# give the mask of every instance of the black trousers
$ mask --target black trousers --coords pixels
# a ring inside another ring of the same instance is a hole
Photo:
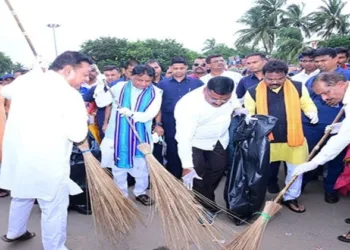
[[[182,166],[181,161],[178,155],[178,151],[177,142],[174,137],[165,137],[165,140],[167,144],[166,157],[167,162],[166,167],[167,170],[178,179],[181,179],[182,175]]]
[[[223,147],[218,141],[215,147],[212,151],[207,151],[196,148],[192,148],[193,154],[193,159],[194,167],[197,173],[203,180],[199,180],[195,179],[193,188],[199,193],[208,199],[215,203],[215,191],[218,186],[223,175],[227,164],[227,151]],[[211,212],[214,212],[218,209],[214,207],[209,203],[197,196],[198,201],[206,208]]]

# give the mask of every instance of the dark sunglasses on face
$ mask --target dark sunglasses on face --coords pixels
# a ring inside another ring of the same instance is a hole
[[[194,63],[193,65],[196,67],[201,66],[201,67],[205,67],[207,65],[203,63],[203,64]]]

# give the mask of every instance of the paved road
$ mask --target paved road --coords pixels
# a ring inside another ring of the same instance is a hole
[[[303,214],[297,214],[292,212],[285,208],[271,221],[266,231],[263,242],[262,250],[350,250],[350,244],[339,242],[335,237],[346,232],[350,227],[344,223],[344,218],[350,217],[350,197],[343,198],[338,204],[331,205],[324,202],[321,182],[313,182],[307,189],[304,194],[299,200],[307,207],[307,212]],[[112,249],[109,247],[102,247],[98,245],[94,233],[92,220],[90,216],[81,215],[73,211],[69,213],[69,221],[67,247],[72,250],[83,250]],[[136,231],[125,240],[125,242],[117,250],[151,250],[164,245],[161,234],[159,217],[155,216],[153,223],[146,228],[141,225],[137,227]],[[28,229],[37,233],[38,236],[30,241],[13,245],[0,242],[0,250],[42,250],[40,235],[40,209],[35,205],[29,224]],[[7,228],[8,210],[10,198],[4,198],[0,200],[0,232],[5,233]],[[219,219],[228,224],[233,230],[238,231],[243,230],[245,226],[237,227],[229,220],[225,214],[220,214]],[[224,206],[222,195],[224,182],[223,180],[217,192],[218,202]],[[146,217],[149,211],[147,208],[141,208]],[[267,195],[268,200],[274,197],[271,195]]]

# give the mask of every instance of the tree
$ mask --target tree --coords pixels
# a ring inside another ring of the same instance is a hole
[[[0,75],[2,75],[6,73],[8,73],[12,71],[13,63],[11,59],[6,55],[2,52],[0,52]]]
[[[126,54],[126,51],[128,43],[126,39],[120,39],[112,37],[101,37],[94,40],[89,40],[85,42],[81,45],[81,52],[90,57],[95,61],[100,68],[109,64],[114,64],[119,65],[119,61],[125,58]]]
[[[331,48],[340,47],[344,47],[350,49],[350,35],[345,36],[339,35],[337,36],[333,36],[330,38],[326,40],[320,41],[318,44],[319,47],[333,47]]]
[[[81,52],[93,58],[99,67],[100,68],[109,64],[114,64],[121,67],[130,58],[140,61],[140,63],[144,63],[150,59],[157,59],[160,63],[164,71],[165,71],[171,62],[172,57],[177,56],[182,56],[190,62],[192,62],[199,54],[183,47],[183,45],[172,39],[159,40],[153,39],[149,39],[142,41],[141,40],[135,41],[129,41],[126,39],[120,39],[113,37],[101,37],[97,39],[84,42],[81,46]]]
[[[242,29],[237,32],[240,36],[234,45],[238,46],[251,45],[251,47],[255,49],[260,44],[263,46],[265,53],[270,54],[274,48],[277,28],[279,27],[280,20],[281,16],[284,12],[282,9],[286,2],[286,0],[257,0],[255,5],[244,14],[243,17],[238,20],[238,22],[244,24],[248,28]]]
[[[284,60],[289,63],[297,63],[298,61],[298,55],[303,51],[311,48],[311,47],[307,45],[309,44],[304,42],[304,39],[300,29],[292,27],[288,28],[287,27],[283,27],[277,32],[277,36],[276,47],[277,47],[276,52],[274,55],[274,57]]]
[[[313,32],[317,32],[317,35],[323,38],[330,38],[334,34],[345,35],[349,33],[350,24],[349,21],[350,14],[342,14],[342,11],[347,2],[343,2],[342,0],[322,0],[325,6],[320,6],[316,12],[314,12],[309,15],[310,20],[310,28]]]
[[[214,38],[210,38],[212,39],[207,39],[204,43],[205,47],[201,50],[204,52],[205,52],[215,49],[216,45],[216,39]]]
[[[281,21],[281,26],[286,27],[291,27],[300,28],[304,33],[306,37],[310,37],[311,36],[309,28],[309,23],[308,16],[304,15],[304,9],[305,5],[304,3],[300,4],[302,5],[292,4],[288,6],[286,11],[283,11],[283,13]]]
[[[230,56],[232,56],[236,55],[236,51],[232,48],[231,48],[226,45],[222,43],[219,43],[217,44],[215,39],[214,38],[210,39],[207,39],[204,43],[205,47],[201,50],[204,51],[204,56],[214,55],[215,54],[219,54],[223,56],[223,58],[227,60]]]

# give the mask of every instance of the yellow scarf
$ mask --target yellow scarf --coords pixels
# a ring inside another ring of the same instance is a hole
[[[286,110],[287,122],[287,142],[289,146],[293,147],[302,146],[304,142],[304,136],[302,126],[301,112],[301,108],[299,100],[300,98],[297,90],[291,81],[287,79],[284,84],[283,88],[284,94],[284,98]],[[256,100],[257,114],[268,115],[267,92],[267,86],[263,79],[258,85],[256,89]],[[270,141],[274,140],[273,134],[271,132],[269,136]]]

